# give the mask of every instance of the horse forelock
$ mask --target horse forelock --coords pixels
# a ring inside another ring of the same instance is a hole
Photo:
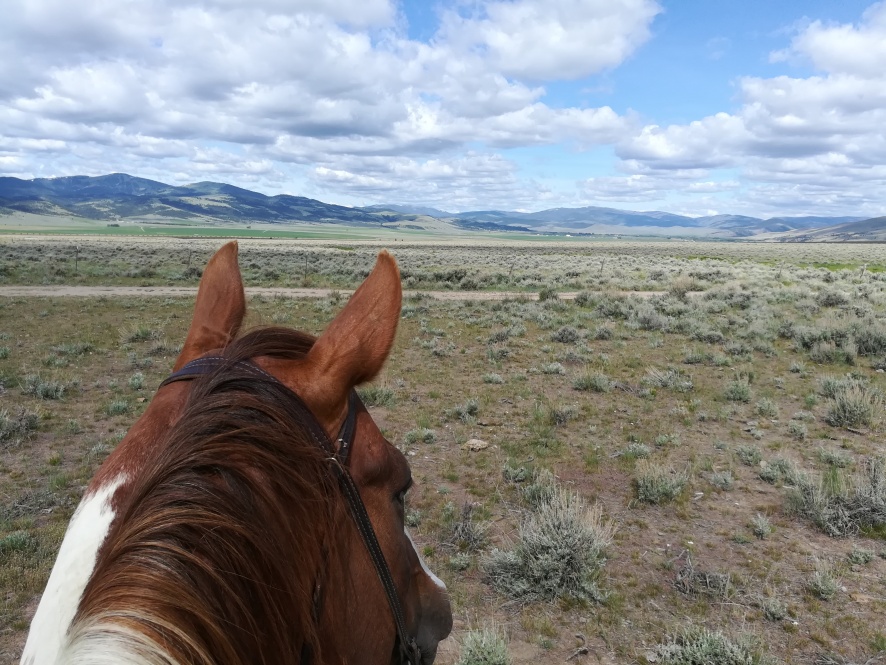
[[[230,372],[194,381],[180,416],[127,484],[125,505],[119,507],[80,601],[64,650],[72,662],[101,645],[115,652],[121,663],[266,663],[295,662],[306,644],[318,655],[320,647],[312,613],[313,595],[319,576],[340,574],[325,548],[335,548],[333,525],[342,521],[345,510],[328,469],[329,459],[312,440],[288,390],[276,382]],[[232,361],[258,356],[300,358],[310,349],[314,338],[284,328],[255,330],[234,341],[224,353]]]

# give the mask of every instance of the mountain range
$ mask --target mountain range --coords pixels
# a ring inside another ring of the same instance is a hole
[[[361,207],[346,207],[299,196],[283,195],[269,196],[224,183],[204,182],[178,186],[119,173],[96,177],[76,176],[27,180],[0,176],[0,215],[17,213],[80,218],[110,222],[228,224],[270,223],[283,225],[293,223],[328,223],[355,226],[381,226],[433,230],[465,230],[560,234],[599,234],[750,238],[796,241],[886,240],[886,217],[775,217],[766,219],[728,214],[703,217],[691,217],[656,211],[641,212],[601,207],[557,208],[530,213],[494,210],[483,210],[453,213],[430,207],[392,204]]]

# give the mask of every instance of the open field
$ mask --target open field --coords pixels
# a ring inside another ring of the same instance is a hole
[[[396,345],[386,371],[363,395],[388,438],[408,454],[417,482],[408,499],[407,521],[429,565],[451,589],[456,625],[437,662],[454,663],[469,630],[494,624],[507,636],[514,663],[563,662],[584,646],[571,663],[864,663],[886,649],[886,455],[883,443],[886,348],[886,245],[771,245],[685,242],[501,243],[453,242],[392,245],[407,288],[420,292],[515,292],[504,300],[440,300],[416,292],[406,299]],[[0,297],[0,662],[15,662],[68,519],[93,472],[145,407],[174,360],[189,321],[193,296]],[[193,286],[219,240],[21,237],[0,237],[0,286]],[[247,287],[331,288],[312,300],[258,293],[250,298],[251,324],[281,324],[319,333],[370,268],[379,246],[369,242],[243,240],[239,257]],[[732,659],[688,660],[682,643],[699,638],[701,628],[723,633],[706,637],[705,654],[732,653]],[[603,511],[586,519],[575,497]],[[584,543],[585,557],[570,556]]]

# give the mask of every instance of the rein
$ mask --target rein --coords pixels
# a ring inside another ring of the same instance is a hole
[[[271,381],[287,388],[314,442],[327,453],[338,478],[340,487],[358,531],[366,547],[388,600],[397,630],[397,645],[401,663],[420,665],[421,654],[414,638],[410,637],[406,629],[405,617],[393,579],[362,499],[348,469],[348,464],[356,428],[356,415],[361,402],[355,390],[351,391],[348,400],[348,412],[336,438],[337,450],[308,407],[298,395],[250,360],[235,361],[219,356],[208,356],[191,361],[168,377],[160,384],[159,388],[174,382],[192,380],[225,371],[240,371],[257,379]],[[319,615],[320,594],[315,593],[314,617]],[[310,649],[302,652],[302,665],[306,665],[310,660]]]

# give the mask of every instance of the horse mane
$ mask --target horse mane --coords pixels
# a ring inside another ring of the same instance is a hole
[[[68,635],[64,663],[128,662],[153,665],[179,663],[198,665],[252,663],[278,664],[298,662],[305,647],[322,660],[313,612],[315,587],[321,578],[338,574],[326,548],[331,546],[332,525],[341,524],[343,506],[324,452],[313,441],[289,390],[280,384],[237,369],[235,362],[257,356],[302,358],[314,343],[314,337],[284,328],[274,327],[255,330],[234,341],[222,354],[231,362],[224,371],[195,380],[179,420],[166,432],[164,450],[132,479],[131,493],[108,534]]]

